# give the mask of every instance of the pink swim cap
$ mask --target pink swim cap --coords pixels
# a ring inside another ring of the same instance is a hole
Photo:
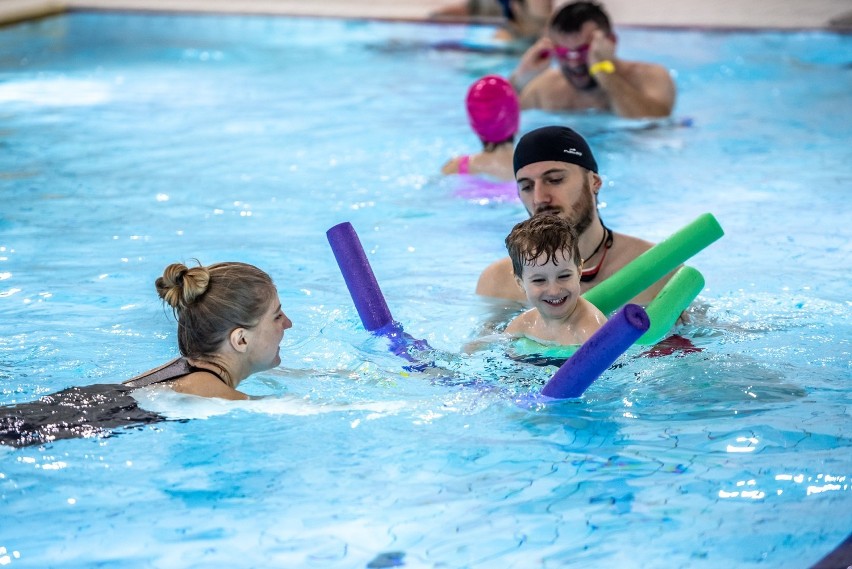
[[[466,104],[470,125],[474,131],[484,143],[494,143],[506,141],[518,132],[520,113],[519,102],[513,87],[506,79],[497,75],[488,75],[479,79],[471,85],[466,98]]]

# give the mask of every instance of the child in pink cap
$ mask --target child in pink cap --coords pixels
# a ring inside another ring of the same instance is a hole
[[[451,159],[442,168],[442,174],[462,174],[485,175],[501,180],[514,180],[513,161],[513,148],[514,138],[519,128],[520,110],[518,99],[513,87],[505,78],[495,75],[487,75],[474,82],[467,93],[466,102],[468,116],[471,127],[483,143],[483,151],[477,154],[459,156]]]

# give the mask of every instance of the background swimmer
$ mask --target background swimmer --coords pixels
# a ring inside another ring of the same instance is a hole
[[[470,126],[480,139],[483,145],[483,151],[477,154],[458,156],[448,161],[442,168],[442,174],[481,174],[504,180],[514,180],[514,174],[512,166],[513,146],[515,136],[519,129],[520,107],[518,99],[510,83],[505,79],[496,75],[487,75],[474,82],[469,89],[466,98],[466,107]]]
[[[505,241],[517,283],[523,290],[529,304],[533,307],[515,318],[506,328],[506,333],[564,345],[582,344],[606,322],[606,317],[592,304],[580,296],[580,277],[583,261],[579,258],[578,238],[570,222],[552,214],[543,213],[515,225]]]
[[[652,63],[622,60],[616,56],[616,38],[608,16],[599,4],[592,2],[574,2],[561,7],[551,16],[545,35],[525,52],[511,76],[512,84],[517,88],[523,109],[537,108],[550,111],[596,109],[607,111],[626,118],[663,117],[670,115],[674,106],[676,89],[668,70],[663,66]],[[550,66],[554,59],[558,65]]]
[[[461,0],[463,1],[447,5],[433,12],[430,17],[438,19],[447,18],[479,19],[484,18],[504,18],[503,27],[495,32],[495,39],[508,42],[519,42],[527,45],[535,41],[541,36],[553,7],[553,0]]]

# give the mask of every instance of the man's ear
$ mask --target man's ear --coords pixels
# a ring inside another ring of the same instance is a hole
[[[232,348],[236,351],[242,353],[246,351],[248,345],[248,341],[245,328],[236,328],[229,334],[229,341]]]
[[[589,172],[592,179],[590,185],[593,191],[596,195],[602,186],[602,179],[599,174],[593,172]]]

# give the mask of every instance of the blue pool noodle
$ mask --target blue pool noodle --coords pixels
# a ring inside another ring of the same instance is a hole
[[[344,222],[330,228],[327,232],[327,237],[346,284],[364,327],[371,333],[395,323],[362,246],[360,240],[351,223]]]
[[[560,399],[580,397],[588,387],[651,326],[646,312],[641,306],[634,304],[626,304],[581,346],[574,355],[561,366],[543,388],[541,392],[543,396]]]

